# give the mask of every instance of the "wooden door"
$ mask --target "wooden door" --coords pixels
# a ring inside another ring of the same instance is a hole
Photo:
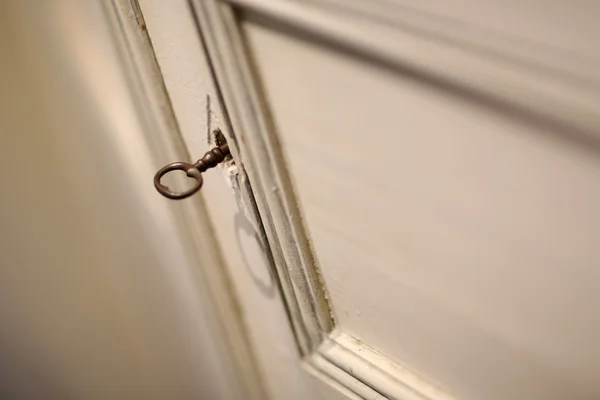
[[[222,170],[226,180],[206,183],[202,193],[228,266],[253,350],[270,396],[283,399],[342,398],[439,399],[588,399],[600,396],[597,374],[600,358],[595,341],[599,333],[600,232],[599,97],[600,84],[596,17],[600,10],[589,2],[454,2],[295,0],[202,0],[165,5],[158,1],[142,0],[141,7],[181,130],[193,155],[203,154],[218,128],[226,135],[235,159]]]

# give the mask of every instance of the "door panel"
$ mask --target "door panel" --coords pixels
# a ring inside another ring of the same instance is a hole
[[[272,396],[276,398],[329,398],[335,393],[342,398],[444,399],[533,399],[593,398],[600,395],[595,376],[600,357],[593,340],[600,331],[600,318],[593,305],[598,302],[600,215],[596,205],[600,199],[600,116],[595,106],[600,98],[597,52],[593,39],[592,6],[576,10],[565,4],[548,7],[502,3],[381,1],[289,0],[206,0],[190,2],[202,43],[195,34],[189,8],[178,16],[159,2],[143,0],[150,33],[183,134],[193,155],[204,153],[214,125],[228,138],[235,162],[226,167],[224,180],[202,189],[240,301],[240,308]]]
[[[309,235],[329,292],[339,326],[399,362],[411,366],[456,393],[459,398],[564,398],[576,392],[578,399],[592,392],[600,355],[592,345],[600,331],[600,316],[597,312],[600,254],[596,247],[600,234],[600,166],[597,155],[578,145],[560,140],[525,120],[466,99],[456,93],[352,57],[302,37],[272,29],[265,20],[250,18],[243,27],[302,209]]]

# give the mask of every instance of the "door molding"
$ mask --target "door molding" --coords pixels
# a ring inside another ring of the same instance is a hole
[[[169,210],[181,235],[181,241],[190,246],[189,251],[199,267],[194,271],[193,282],[203,307],[207,309],[207,318],[204,322],[211,336],[214,351],[219,357],[219,363],[213,363],[210,368],[218,368],[228,386],[227,396],[231,398],[263,400],[269,398],[247,332],[239,313],[239,306],[216,240],[206,208],[202,201],[172,203]],[[112,0],[103,3],[106,16],[110,24],[116,46],[120,54],[122,67],[127,78],[128,88],[142,125],[146,133],[145,138],[158,168],[171,160],[189,158],[163,79],[137,0]],[[148,171],[148,185],[152,185],[153,171]]]
[[[299,349],[299,360],[308,371],[329,383],[346,389],[363,399],[384,398],[407,400],[450,400],[450,396],[409,369],[395,363],[354,337],[336,327],[334,311],[328,301],[325,285],[321,278],[317,261],[311,249],[306,231],[303,224],[281,149],[269,118],[268,109],[247,56],[243,37],[239,29],[236,11],[231,4],[218,0],[190,0],[199,31],[208,56],[229,126],[225,133],[238,167],[247,173],[252,189],[253,198],[245,199],[250,203],[255,202],[266,233],[289,318]]]

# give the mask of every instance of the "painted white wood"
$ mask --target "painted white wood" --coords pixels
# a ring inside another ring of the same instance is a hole
[[[336,349],[332,344],[338,345],[335,339],[326,341],[327,346],[322,346],[330,328],[322,323],[331,318],[331,311],[328,307],[324,309],[322,301],[315,294],[322,296],[326,294],[304,235],[294,199],[287,182],[286,169],[278,152],[277,142],[270,134],[270,128],[262,109],[262,103],[246,59],[236,20],[227,6],[219,6],[214,2],[201,2],[196,9],[202,37],[204,38],[212,67],[219,84],[234,131],[228,132],[237,167],[240,172],[247,171],[254,184],[252,190],[258,206],[282,286],[286,305],[300,350],[300,355],[307,357],[304,366],[306,370],[352,398],[359,396],[370,399],[370,393],[377,392],[379,397],[382,391],[391,398],[403,399],[407,387],[424,399],[433,393],[429,384],[400,368],[389,369],[390,362],[372,363],[376,356],[370,357],[365,347],[339,345],[345,354],[352,353],[351,358],[354,364],[363,363],[371,368],[358,368],[341,369],[336,364]]]
[[[3,55],[1,98],[2,124],[0,167],[4,170],[0,229],[0,344],[2,348],[0,398],[73,398],[77,399],[138,398],[150,399],[183,398],[233,399],[264,398],[233,304],[222,264],[202,203],[172,203],[157,195],[152,184],[152,173],[164,162],[184,155],[161,85],[144,32],[127,2],[44,2],[33,7],[27,2],[3,3],[2,21]]]
[[[535,2],[536,6],[523,7],[517,2],[497,2],[477,6],[477,1],[471,2],[479,13],[466,12],[461,19],[446,16],[443,12],[450,8],[455,8],[454,14],[470,7],[449,2],[435,13],[431,12],[436,6],[420,7],[423,2],[397,1],[274,0],[267,2],[256,0],[228,0],[242,9],[258,13],[278,22],[278,30],[285,26],[299,30],[341,51],[359,56],[383,67],[402,71],[407,75],[462,93],[476,101],[489,103],[496,108],[504,108],[514,113],[530,113],[541,124],[554,125],[597,146],[600,138],[597,129],[599,119],[594,105],[600,96],[600,80],[596,72],[600,69],[598,44],[589,32],[595,29],[594,17],[598,12],[596,3],[582,2],[578,7],[569,2],[559,2],[548,8],[542,2]],[[487,23],[502,14],[519,15],[521,20],[535,21],[537,35],[531,34],[531,28],[517,35],[504,16],[505,30],[485,29]],[[565,16],[559,23],[562,40],[547,41],[557,36],[557,16]],[[546,42],[538,43],[539,35],[548,36]],[[555,18],[541,18],[548,14],[548,9]]]
[[[247,14],[244,32],[283,152],[286,157],[312,243],[329,291],[340,330],[354,335],[396,361],[409,366],[460,398],[513,399],[595,398],[600,391],[595,378],[600,358],[595,341],[600,329],[597,311],[600,254],[596,245],[600,236],[600,170],[596,142],[598,113],[577,99],[578,90],[557,85],[552,102],[524,92],[536,88],[534,78],[524,72],[513,81],[514,93],[495,88],[503,102],[515,100],[516,110],[466,94],[460,88],[395,68],[384,68],[372,59],[365,60],[322,43],[321,31],[312,36],[278,24],[267,17]],[[473,79],[473,73],[486,72],[486,68],[463,70],[460,83]],[[558,119],[569,115],[560,125],[549,112],[553,110]],[[584,140],[579,135],[583,126],[589,133]]]
[[[269,398],[278,399],[305,399],[342,400],[355,398],[335,381],[326,382],[305,370],[278,285],[276,273],[270,262],[265,239],[253,210],[255,206],[243,195],[244,179],[236,165],[209,171],[205,177],[205,185],[199,194],[187,202],[202,201],[207,207],[215,234],[239,301],[238,305],[240,316],[251,338],[254,353],[259,363],[260,372],[266,384]],[[189,4],[184,0],[166,2],[150,0],[140,0],[140,6],[145,18],[145,22],[180,129],[191,157],[196,158],[208,149],[208,132],[220,128],[227,137],[231,135],[211,74],[210,69]],[[235,153],[235,143],[230,139],[230,143]]]
[[[541,15],[534,6],[494,3],[464,7],[408,2],[237,0],[228,1],[246,11],[245,40],[240,39],[238,23],[227,4],[207,0],[192,3],[227,110],[206,111],[207,95],[218,98],[183,0],[173,7],[145,0],[162,72],[192,154],[202,154],[209,119],[228,136],[237,166],[227,165],[218,187],[202,189],[222,246],[235,240],[238,246],[225,255],[270,393],[274,398],[311,396],[353,398],[443,399],[449,396],[426,382],[437,382],[460,398],[588,398],[596,395],[593,373],[598,354],[591,349],[598,325],[593,310],[598,255],[591,246],[598,237],[598,216],[592,208],[597,196],[598,114],[593,105],[598,99],[598,80],[591,21],[592,9],[573,11],[564,3]],[[294,339],[285,324],[281,297],[264,295],[270,262],[264,258],[267,238],[300,352],[290,351]],[[327,307],[311,247],[316,252],[334,307]],[[261,219],[256,221],[244,178],[247,171]],[[318,379],[309,384],[299,366],[303,355],[304,369]],[[305,218],[302,222],[290,183],[294,185]],[[321,381],[339,389],[328,395]],[[511,33],[502,27],[519,17]],[[327,322],[333,312],[337,329]],[[565,35],[550,31],[557,24]],[[249,237],[239,238],[241,225]],[[291,180],[283,159],[291,168]]]
[[[207,51],[229,114],[232,128],[242,145],[232,145],[233,153],[239,165],[250,174],[253,180],[253,192],[269,242],[272,256],[280,278],[280,283],[297,341],[303,354],[313,351],[332,328],[332,320],[325,293],[321,288],[319,275],[314,266],[312,255],[302,229],[294,197],[288,185],[289,180],[284,168],[279,168],[281,156],[274,149],[274,138],[266,134],[269,130],[269,123],[262,107],[261,93],[257,92],[253,74],[245,56],[244,44],[239,32],[237,20],[231,7],[214,0],[195,2],[195,10]],[[247,145],[243,145],[247,136]]]
[[[451,400],[451,396],[432,385],[413,371],[399,365],[355,337],[337,328],[327,339],[323,341],[319,349],[310,356],[309,361],[314,367],[320,369],[325,375],[333,377],[363,398],[420,400],[428,399]]]

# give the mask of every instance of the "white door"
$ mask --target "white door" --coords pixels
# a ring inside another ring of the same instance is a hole
[[[600,397],[599,371],[600,297],[600,152],[600,78],[597,17],[600,9],[590,2],[454,2],[378,1],[207,0],[166,2],[140,0],[141,9],[179,125],[192,157],[200,157],[214,141],[214,130],[222,130],[232,150],[234,162],[221,169],[224,179],[209,171],[202,193],[239,302],[239,308],[268,393],[276,399],[350,398],[433,399],[588,399]]]

